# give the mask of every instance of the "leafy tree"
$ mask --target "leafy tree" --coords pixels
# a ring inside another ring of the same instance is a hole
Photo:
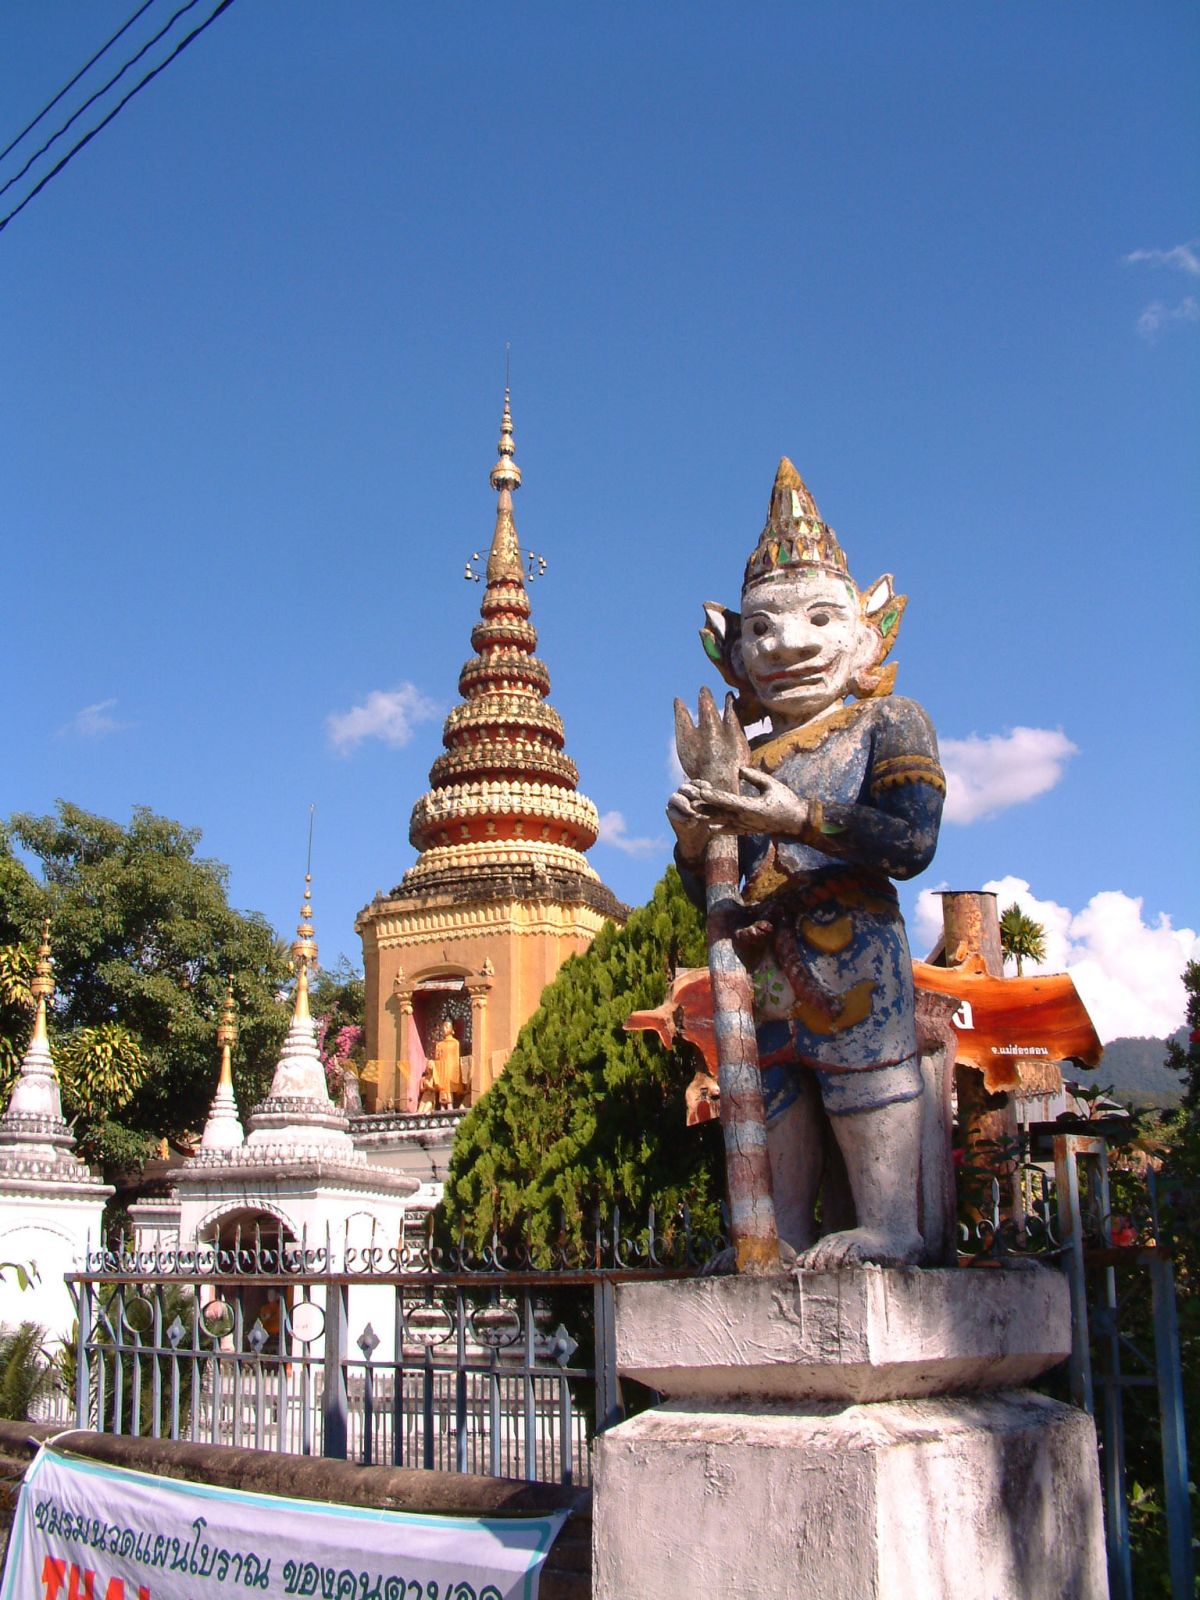
[[[1184,1081],[1183,1105],[1186,1113],[1193,1119],[1200,1117],[1200,962],[1190,961],[1185,967],[1183,978],[1188,997],[1186,1018],[1187,1044],[1176,1038],[1168,1041],[1166,1065],[1180,1074]]]
[[[1045,959],[1045,927],[1023,912],[1018,903],[1014,902],[1002,912],[1000,919],[1000,940],[1004,956],[1015,960],[1018,976],[1022,976],[1024,960],[1039,963]]]
[[[6,1092],[16,1074],[29,1030],[34,1004],[30,986],[34,973],[34,958],[31,950],[18,942],[0,945],[0,1091]]]
[[[686,1129],[684,1092],[698,1063],[688,1046],[668,1052],[652,1037],[622,1031],[629,1013],[661,1003],[675,968],[705,963],[703,920],[686,897],[673,867],[658,884],[650,904],[634,912],[624,929],[606,926],[586,952],[569,960],[543,994],[541,1006],[522,1030],[502,1076],[464,1119],[456,1140],[443,1203],[443,1223],[480,1244],[495,1230],[511,1241],[522,1237],[543,1250],[561,1235],[581,1244],[594,1209],[619,1205],[626,1221],[637,1227],[652,1203],[667,1217],[683,1201],[695,1208],[701,1227],[714,1227],[723,1186],[719,1123]]]
[[[262,915],[238,913],[227,904],[227,868],[196,853],[201,833],[139,807],[126,827],[63,802],[54,816],[16,815],[0,834],[0,945],[22,944],[25,954],[0,963],[0,1029],[16,1004],[24,1019],[14,1042],[12,1027],[5,1028],[6,1055],[19,1057],[28,1034],[28,1010],[19,1006],[20,985],[44,915],[51,915],[57,995],[52,1041],[61,1074],[65,1109],[77,1119],[83,1153],[115,1166],[144,1155],[149,1141],[199,1127],[214,1089],[217,1063],[215,1031],[230,976],[240,1012],[235,1077],[239,1103],[248,1108],[265,1094],[288,1018],[278,996],[288,977],[286,951]],[[16,857],[14,842],[39,863],[40,879]]]
[[[1175,1113],[1144,1118],[1156,1137],[1152,1164],[1158,1168],[1156,1187],[1159,1250],[1170,1255],[1174,1270],[1180,1345],[1185,1432],[1192,1449],[1200,1438],[1200,962],[1188,962],[1183,975],[1188,998],[1185,1043],[1176,1038],[1167,1042],[1167,1065],[1182,1075],[1185,1084],[1183,1103]],[[1167,1596],[1172,1592],[1167,1567],[1167,1531],[1161,1477],[1161,1431],[1157,1407],[1125,1405],[1124,1417],[1135,1593],[1139,1596]],[[1144,1176],[1137,1170],[1130,1174],[1119,1160],[1112,1174],[1112,1207],[1116,1213],[1144,1226],[1148,1210]],[[1125,1295],[1121,1317],[1122,1338],[1137,1350],[1154,1350],[1154,1331],[1149,1293]],[[1124,1292],[1125,1284],[1118,1278],[1118,1290]]]
[[[337,1101],[345,1095],[345,1073],[360,1075],[365,1063],[365,983],[363,974],[343,955],[334,968],[318,970],[310,991],[310,1002],[317,1034],[318,1045],[325,1068],[330,1092]]]

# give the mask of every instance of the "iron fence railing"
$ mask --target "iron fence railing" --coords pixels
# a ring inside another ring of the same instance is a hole
[[[662,1228],[653,1215],[637,1233],[623,1230],[620,1214],[575,1242],[507,1250],[497,1240],[480,1252],[409,1237],[395,1245],[269,1240],[259,1229],[221,1244],[176,1251],[118,1248],[95,1252],[69,1280],[79,1318],[70,1377],[76,1425],[105,1432],[187,1439],[362,1461],[572,1483],[587,1482],[590,1438],[622,1416],[613,1333],[613,1291],[615,1283],[695,1274],[724,1242],[695,1237],[686,1211]]]

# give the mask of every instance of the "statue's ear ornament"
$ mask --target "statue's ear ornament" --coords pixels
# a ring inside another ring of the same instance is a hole
[[[725,680],[737,693],[737,713],[744,727],[764,718],[765,713],[743,672],[741,660],[740,643],[742,620],[741,613],[716,603],[704,603],[705,625],[700,631],[700,639],[706,654]]]
[[[856,674],[851,687],[859,698],[881,697],[892,693],[895,684],[897,669],[895,663],[886,668],[882,665],[894,645],[908,597],[895,594],[893,574],[885,574],[863,593],[861,599],[862,614],[876,641],[871,657]]]

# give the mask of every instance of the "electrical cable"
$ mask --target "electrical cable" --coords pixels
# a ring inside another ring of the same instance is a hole
[[[186,2],[151,39],[122,66],[119,71],[78,107],[61,127],[31,156],[17,173],[0,186],[0,195],[4,194],[25,175],[41,156],[46,153],[83,113],[119,81],[130,68],[170,31],[178,19],[197,4],[200,0],[186,0]]]
[[[91,58],[75,75],[20,132],[0,154],[0,161],[4,160],[26,136],[112,46],[141,16],[156,0],[144,0],[143,4],[127,21]]]
[[[216,8],[205,21],[192,30],[159,65],[154,68],[125,95],[122,100],[55,165],[17,206],[0,220],[0,233],[39,194],[56,175],[64,169],[77,153],[120,113],[123,107],[233,4],[233,0],[221,0]]]

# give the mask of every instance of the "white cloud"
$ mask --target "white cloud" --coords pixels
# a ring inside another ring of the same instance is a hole
[[[377,739],[395,748],[409,743],[416,725],[431,720],[439,714],[439,707],[410,682],[404,682],[389,691],[374,690],[370,692],[363,703],[343,712],[331,713],[326,720],[327,733],[331,743],[339,754],[348,755],[365,739]]]
[[[1143,920],[1143,900],[1115,890],[1099,891],[1078,914],[1055,901],[1037,899],[1026,880],[1010,876],[985,883],[982,888],[996,893],[1000,911],[1015,902],[1045,929],[1046,957],[1042,964],[1025,963],[1025,971],[1066,971],[1071,974],[1103,1042],[1126,1036],[1166,1036],[1184,1023],[1187,1003],[1181,973],[1188,959],[1200,959],[1200,938],[1192,928],[1174,928],[1166,914],[1149,924]],[[920,950],[931,948],[942,931],[941,904],[934,891],[927,889],[920,894],[914,919],[914,945]]]
[[[620,811],[613,810],[603,813],[599,820],[599,842],[609,845],[631,856],[642,857],[665,851],[666,842],[663,837],[632,837],[628,835],[626,820]]]
[[[944,816],[947,822],[966,825],[1042,795],[1057,785],[1062,777],[1066,762],[1078,749],[1061,730],[1016,727],[1003,734],[940,740],[940,752],[948,783]]]
[[[1174,323],[1200,323],[1200,302],[1194,295],[1188,295],[1173,305],[1159,298],[1148,304],[1139,315],[1136,325],[1139,333],[1149,341],[1154,341],[1167,326]],[[1123,257],[1125,264],[1144,264],[1182,272],[1187,277],[1200,279],[1200,258],[1196,246],[1200,241],[1193,240],[1168,249],[1138,249]]]
[[[115,698],[109,698],[80,709],[71,719],[58,730],[59,736],[73,736],[95,740],[126,728],[129,724],[121,721],[112,714],[118,702]]]
[[[1156,249],[1138,249],[1123,257],[1125,264],[1138,264],[1142,263],[1164,266],[1181,271],[1187,276],[1200,278],[1200,258],[1195,247],[1200,242],[1195,240],[1166,250]]]
[[[1137,321],[1137,329],[1142,336],[1150,340],[1155,339],[1165,326],[1173,322],[1200,323],[1200,302],[1193,296],[1187,296],[1173,307],[1160,300],[1150,303],[1140,314]]]

